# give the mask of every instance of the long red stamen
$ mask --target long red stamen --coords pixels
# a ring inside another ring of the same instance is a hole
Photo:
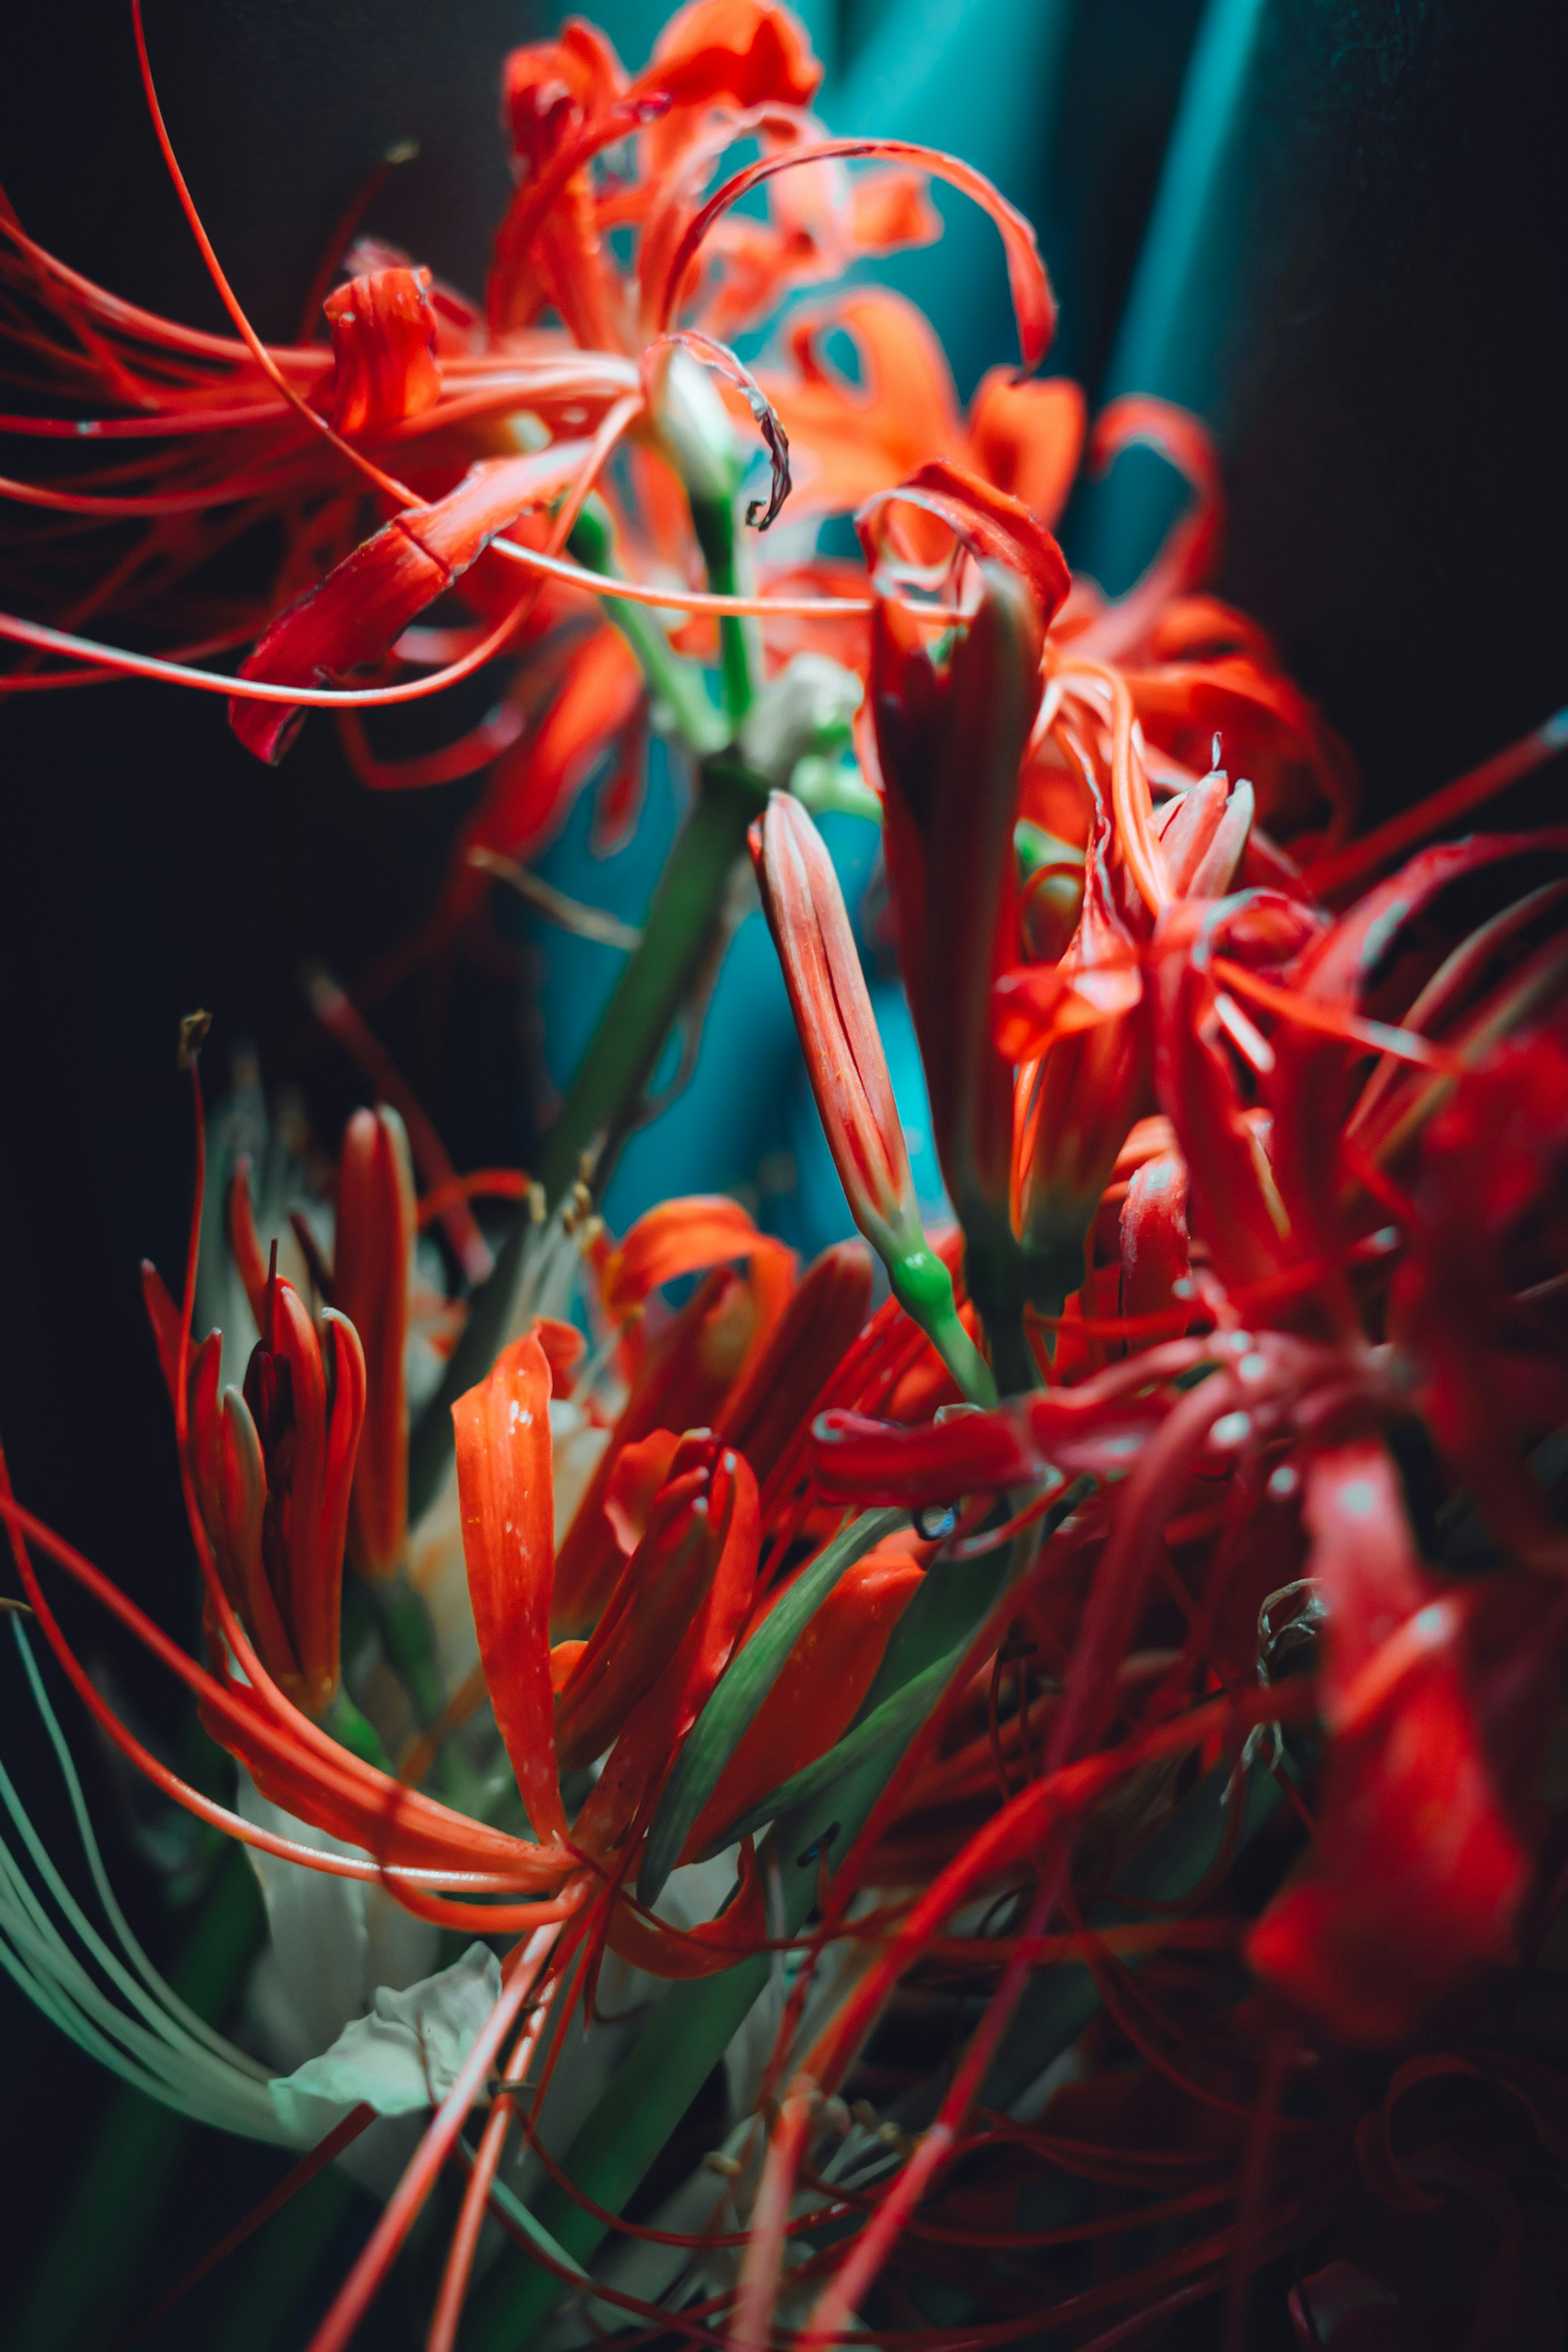
[[[1335,898],[1425,838],[1459,821],[1496,794],[1568,748],[1568,710],[1565,707],[1510,746],[1333,855],[1307,866],[1303,878],[1321,898]]]
[[[488,2079],[496,2054],[533,1990],[559,1935],[559,1926],[539,1928],[474,2043],[452,2089],[443,2102],[371,2238],[310,2344],[308,2352],[343,2352],[378,2289],[449,2156],[473,2103]]]
[[[367,481],[401,508],[419,503],[414,493],[342,439],[323,416],[295,389],[254,330],[229,283],[209,239],[176,157],[156,93],[145,37],[141,0],[132,0],[132,25],[142,83],[152,122],[177,196],[217,293],[255,359],[291,407]]]

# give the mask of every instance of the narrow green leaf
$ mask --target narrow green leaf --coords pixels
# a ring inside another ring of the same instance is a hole
[[[844,1573],[884,1538],[907,1523],[908,1514],[900,1508],[864,1513],[829,1544],[798,1579],[721,1675],[687,1741],[662,1793],[647,1843],[637,1886],[637,1901],[650,1906],[662,1890],[690,1831],[806,1625]]]
[[[962,1661],[968,1644],[963,1643],[941,1658],[887,1699],[820,1759],[799,1772],[724,1832],[725,1843],[752,1833],[782,1815],[815,1799],[837,1780],[889,1747],[906,1740],[930,1710],[938,1694]]]
[[[588,2278],[588,2273],[518,2198],[500,2177],[492,2180],[489,2193],[491,2202],[519,2228],[549,2260],[584,2281]]]

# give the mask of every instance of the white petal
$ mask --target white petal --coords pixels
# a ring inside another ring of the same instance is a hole
[[[500,1966],[489,1948],[476,1941],[454,1965],[401,1992],[379,1986],[370,2012],[348,2025],[326,2053],[268,2085],[276,2113],[291,2131],[322,2135],[356,2105],[368,2102],[383,2116],[407,2114],[438,2105],[450,2090],[500,1992]]]

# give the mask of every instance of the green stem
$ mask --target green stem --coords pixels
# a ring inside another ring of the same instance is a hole
[[[641,944],[626,962],[549,1137],[538,1174],[552,1205],[575,1179],[584,1151],[595,1150],[595,1179],[601,1185],[627,1131],[632,1109],[654,1073],[658,1055],[703,962],[734,866],[744,851],[748,827],[765,803],[765,792],[737,765],[710,759],[701,772],[696,803],[665,867],[644,928]]]
[[[14,2352],[56,2352],[60,2346],[110,2345],[127,2317],[127,2305],[156,2247],[163,2213],[195,2134],[186,2117],[126,2084],[113,2093],[68,2204],[38,2263],[28,2295],[7,2339]],[[258,1885],[243,1850],[231,1848],[212,1883],[170,1979],[174,1991],[211,2023],[223,2024],[260,1935],[262,1914]]]
[[[965,1330],[957,1311],[952,1280],[944,1264],[926,1244],[921,1234],[919,1246],[888,1259],[890,1284],[898,1301],[926,1333],[969,1402],[989,1408],[997,1402],[997,1387],[989,1366]]]
[[[617,2213],[637,2187],[769,1980],[772,1961],[763,1954],[714,1976],[675,1984],[659,2003],[655,2018],[576,2137],[563,2162],[568,2176],[601,2208]],[[848,1851],[908,1742],[906,1738],[862,1761],[773,1827],[761,1850],[764,1878],[791,1936],[803,1925],[816,1901],[820,1855]],[[966,1577],[953,1570],[931,1580],[905,1613],[896,1662],[886,1658],[872,1696],[880,1701],[921,1677],[984,1617],[1005,1570]],[[477,2296],[464,2352],[511,2352],[527,2344],[563,2291],[560,2282],[532,2263],[504,2255]],[[574,2260],[586,2267],[607,2231],[566,2192],[552,2185],[536,2200],[536,2219]]]
[[[369,2206],[368,2197],[338,2164],[330,2165],[268,2221],[249,2249],[208,2340],[211,2352],[276,2352],[280,2343],[303,2341],[303,2328],[289,2329],[289,2319],[302,2302],[356,2204]]]
[[[742,541],[734,498],[704,499],[688,490],[693,524],[704,559],[710,588],[715,593],[731,595],[751,593],[753,582],[749,554]],[[760,629],[756,621],[726,614],[720,619],[721,674],[724,709],[732,729],[738,727],[752,705],[761,677]]]
[[[601,1188],[629,1130],[632,1115],[709,947],[749,824],[765,803],[766,788],[722,749],[751,703],[761,667],[756,625],[726,617],[720,625],[725,717],[715,712],[700,671],[672,653],[661,626],[646,610],[616,601],[608,608],[698,765],[699,795],[665,866],[638,947],[629,955],[547,1140],[538,1175],[551,1207],[566,1193],[589,1152]],[[469,1317],[440,1385],[410,1436],[409,1514],[412,1525],[435,1498],[452,1457],[451,1405],[490,1367],[510,1321],[531,1227],[522,1214],[512,1224],[490,1277],[471,1301]],[[691,499],[691,512],[713,589],[732,593],[750,569],[740,542],[734,500]],[[569,542],[582,562],[608,575],[615,570],[609,519],[598,501],[587,502]]]
[[[679,739],[697,761],[708,756],[726,740],[727,730],[711,699],[700,667],[675,655],[657,614],[647,607],[617,599],[605,599],[602,609],[607,621],[620,631],[631,647],[657,701],[664,704]],[[596,498],[589,498],[568,541],[568,551],[579,562],[608,577],[617,575],[612,528],[607,511]]]
[[[538,1174],[552,1206],[570,1189],[584,1154],[592,1150],[596,1179],[602,1185],[628,1131],[634,1106],[653,1073],[663,1045],[707,952],[736,861],[744,851],[747,828],[764,803],[764,793],[743,769],[714,759],[704,764],[695,804],[669,856],[637,950],[628,957],[548,1139]],[[452,1455],[451,1404],[489,1369],[506,1332],[531,1228],[525,1216],[514,1223],[487,1284],[478,1292],[440,1387],[411,1435],[409,1473],[411,1522],[415,1522],[437,1493]]]

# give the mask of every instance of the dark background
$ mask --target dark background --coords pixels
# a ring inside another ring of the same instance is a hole
[[[1156,390],[1199,408],[1218,433],[1234,512],[1224,590],[1263,620],[1363,761],[1368,811],[1383,815],[1531,727],[1567,699],[1568,187],[1561,121],[1568,26],[1561,0],[1210,0],[861,1],[814,11],[814,35],[837,68],[823,105],[834,128],[879,127],[950,144],[989,169],[1037,220],[1065,303],[1058,364],[1101,393]],[[378,797],[359,791],[319,724],[277,772],[254,765],[228,736],[220,702],[149,686],[6,701],[0,746],[0,1429],[17,1492],[184,1639],[195,1634],[191,1576],[164,1402],[139,1304],[138,1259],[176,1276],[191,1185],[189,1093],[173,1066],[176,1019],[198,1003],[215,1010],[214,1077],[237,1039],[258,1040],[268,1076],[298,1078],[328,1139],[357,1096],[355,1076],[305,1023],[295,971],[307,952],[353,974],[418,921],[441,876],[444,843],[474,788]],[[316,6],[151,0],[149,37],[173,137],[231,278],[262,331],[287,337],[331,225],[385,144],[416,136],[422,152],[377,198],[373,226],[474,289],[507,184],[494,104],[499,58],[542,20],[500,0],[323,0]],[[102,284],[200,325],[223,323],[146,127],[121,0],[13,12],[0,89],[0,176],[29,230]],[[400,991],[376,1016],[462,1164],[528,1160],[528,1004],[506,973],[465,963]],[[63,2212],[111,2094],[107,2080],[7,1987],[0,1997],[0,2279],[23,2279]],[[187,2130],[173,2159],[177,2189],[111,2308],[68,2341],[101,2345],[279,2174],[276,2158]],[[899,269],[942,324],[964,386],[1009,349],[998,268],[955,223],[949,245]],[[68,1700],[63,1708],[117,1886],[154,1956],[169,1963],[189,1928],[126,1832],[122,1796]],[[1146,557],[1168,493],[1157,472],[1132,460],[1069,518],[1070,551],[1120,586]],[[0,1635],[0,1751],[58,1852],[66,1829],[9,1645]],[[63,1589],[60,1611],[87,1656],[110,1661],[133,1707],[173,1748],[188,1736],[175,1695]],[[148,2343],[241,2342],[227,2280],[203,2293]],[[280,2295],[256,2344],[302,2343],[310,2305]],[[1559,806],[1562,764],[1502,807],[1508,820]],[[618,0],[613,29],[637,62],[636,0]],[[888,90],[876,58],[908,54],[910,79]],[[942,64],[955,26],[970,81]],[[339,2259],[364,2215],[339,2223]]]

